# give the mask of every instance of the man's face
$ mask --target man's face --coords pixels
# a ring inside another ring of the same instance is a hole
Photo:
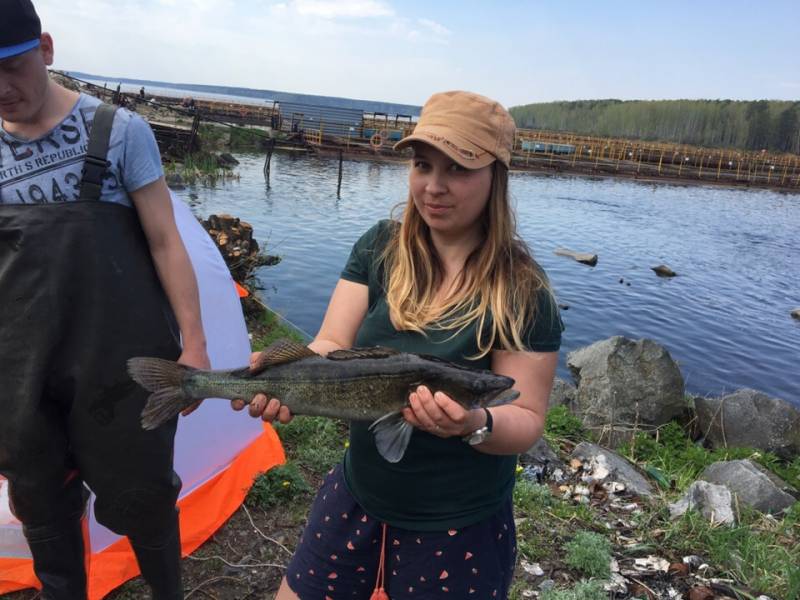
[[[46,66],[52,64],[53,49],[51,37],[45,32],[42,36],[40,46],[22,54],[0,60],[0,118],[10,123],[28,123],[35,122],[45,101],[49,80]]]

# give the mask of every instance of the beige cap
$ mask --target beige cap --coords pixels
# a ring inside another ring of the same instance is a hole
[[[396,143],[393,149],[401,150],[416,141],[428,144],[444,153],[457,163],[468,169],[482,168],[497,160],[509,167],[514,140],[515,122],[506,109],[496,101],[474,93],[462,91],[451,91],[434,94],[423,106],[420,118],[413,133]]]

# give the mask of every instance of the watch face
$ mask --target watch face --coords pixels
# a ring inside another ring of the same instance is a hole
[[[474,432],[467,438],[467,442],[471,445],[475,445],[479,444],[483,442],[489,437],[490,433],[487,427],[484,426]]]

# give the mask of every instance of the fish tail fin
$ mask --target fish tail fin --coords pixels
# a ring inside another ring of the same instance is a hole
[[[369,428],[374,434],[377,448],[382,457],[389,462],[394,463],[399,462],[403,457],[413,432],[413,426],[404,419],[401,411],[397,411],[386,414],[372,423]]]
[[[168,360],[145,357],[136,357],[128,360],[128,371],[133,380],[147,390],[152,392],[141,414],[141,422],[143,429],[149,430],[154,429],[175,416],[189,404],[192,399],[184,392],[183,385],[186,374],[194,369]]]

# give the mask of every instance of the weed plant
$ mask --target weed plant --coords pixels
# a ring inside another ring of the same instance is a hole
[[[257,476],[245,500],[246,504],[252,508],[268,509],[280,504],[286,505],[310,494],[311,490],[295,464],[288,463],[273,468],[268,471]]]
[[[277,424],[276,429],[284,445],[292,449],[293,459],[302,467],[319,474],[323,474],[339,462],[342,458],[347,438],[347,428],[343,422],[321,417],[296,416],[290,423],[285,425]]]
[[[797,487],[800,483],[800,456],[789,463],[782,461],[774,454],[749,448],[724,448],[709,450],[692,441],[682,427],[677,422],[670,422],[659,429],[655,435],[643,432],[638,433],[631,442],[621,447],[619,452],[632,461],[640,464],[647,470],[648,466],[656,469],[680,491],[686,489],[706,467],[715,462],[742,459],[750,459],[760,464],[780,477],[788,483]]]
[[[576,442],[587,439],[588,434],[581,421],[578,417],[571,413],[566,406],[561,405],[551,408],[546,415],[545,432],[546,437],[551,441],[568,440]]]
[[[610,576],[611,548],[610,541],[605,537],[597,533],[586,531],[582,531],[577,533],[574,539],[565,545],[566,557],[566,563],[580,572],[590,577],[606,578]]]
[[[599,582],[590,580],[578,582],[573,588],[567,589],[554,589],[545,591],[539,596],[540,600],[608,600],[608,595]]]

